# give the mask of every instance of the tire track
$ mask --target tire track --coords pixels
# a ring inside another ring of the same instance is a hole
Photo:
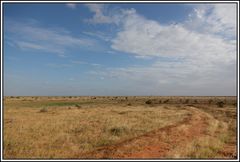
[[[102,147],[91,152],[81,156],[85,158],[104,158],[115,159],[124,158],[128,159],[135,158],[166,158],[169,151],[173,149],[177,146],[183,145],[183,146],[200,136],[204,135],[207,128],[208,122],[207,123],[208,117],[206,113],[196,108],[191,107],[187,109],[192,113],[182,121],[174,125],[167,126],[158,130],[155,130],[143,135],[122,142],[114,145]]]

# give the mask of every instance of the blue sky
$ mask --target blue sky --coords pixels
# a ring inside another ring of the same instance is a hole
[[[231,3],[225,4],[124,4],[117,3],[107,4],[60,3],[44,4],[4,3],[3,7],[4,21],[4,92],[4,96],[17,95],[52,95],[56,96],[71,95],[192,95],[236,95],[236,4]]]

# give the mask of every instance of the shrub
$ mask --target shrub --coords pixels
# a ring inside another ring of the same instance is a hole
[[[152,104],[152,101],[150,100],[148,100],[144,103],[148,104]]]
[[[110,129],[111,134],[115,136],[119,136],[125,132],[126,130],[126,128],[122,127],[114,127]]]
[[[236,106],[237,106],[237,103],[235,102],[231,105]]]
[[[188,104],[189,103],[189,99],[186,99],[185,102],[185,104]]]
[[[161,102],[163,101],[159,100],[159,104],[163,103]]]
[[[208,102],[210,104],[214,101],[211,99],[209,99]]]
[[[78,108],[78,109],[82,107],[81,106],[77,104],[74,106]]]
[[[132,104],[130,103],[126,104],[129,106],[132,106]]]
[[[47,112],[49,110],[45,107],[41,109],[40,108],[40,112]]]
[[[168,103],[169,101],[169,99],[168,99],[163,102],[164,103]]]
[[[224,102],[223,101],[219,101],[218,103],[217,101],[217,106],[221,108],[224,106]]]

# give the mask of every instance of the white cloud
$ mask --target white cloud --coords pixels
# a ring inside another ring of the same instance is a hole
[[[92,63],[89,65],[96,66],[101,66],[101,64]]]
[[[193,12],[189,15],[189,19],[184,25],[189,29],[204,33],[213,34],[220,34],[224,36],[224,37],[228,37],[232,38],[237,35],[236,34],[236,13],[237,15],[236,8],[236,4],[217,4],[213,5],[198,5],[195,7]]]
[[[203,60],[227,62],[235,60],[235,52],[236,42],[232,40],[232,41],[223,39],[222,36],[199,33],[196,31],[192,31],[184,27],[184,25],[162,25],[155,21],[147,19],[135,13],[127,17],[123,26],[123,30],[118,33],[116,37],[112,41],[112,45],[111,47],[115,50],[121,51],[133,54],[139,56],[143,57],[148,56],[175,57],[173,58],[185,58],[194,60],[199,59]]]
[[[77,5],[77,4],[72,3],[68,3],[67,5],[66,3],[66,6],[72,9],[75,9]]]
[[[106,78],[115,78],[129,84],[129,89],[142,89],[142,91],[151,92],[154,94],[161,94],[160,91],[164,94],[175,95],[195,94],[196,95],[218,95],[222,94],[231,95],[236,95],[236,40],[233,39],[235,35],[234,28],[236,25],[236,20],[234,17],[233,6],[215,5],[196,8],[187,21],[181,23],[168,25],[160,23],[156,21],[147,19],[137,13],[134,9],[130,10],[126,10],[124,16],[121,16],[121,30],[117,33],[115,38],[111,41],[112,43],[111,48],[117,51],[128,53],[138,58],[154,58],[155,62],[149,66],[137,67],[131,66],[124,68],[111,68],[104,71],[97,71],[92,73],[92,75],[99,75]],[[219,12],[228,10],[230,12],[225,15]],[[164,61],[163,58],[167,58],[174,61]]]
[[[74,60],[75,61],[71,61],[71,63],[76,64],[86,64],[88,63],[84,61]]]
[[[16,42],[19,47],[23,49],[28,48],[40,50],[40,49],[44,49],[44,47],[37,44],[26,42],[22,41],[21,43],[20,41],[18,42],[19,41]]]
[[[85,32],[81,32],[84,34],[89,36],[98,38],[105,41],[110,41],[111,39],[111,37],[107,34],[103,32],[98,31],[94,32],[86,31]]]
[[[56,53],[62,56],[66,52],[68,48],[76,47],[77,48],[86,47],[90,47],[94,45],[96,45],[96,41],[95,41],[91,39],[80,38],[72,36],[70,32],[64,29],[58,28],[46,28],[42,27],[38,24],[34,23],[26,23],[28,22],[23,23],[14,21],[7,20],[5,26],[6,24],[6,37],[10,38],[9,39],[7,39],[22,49],[28,49],[47,52]]]
[[[95,63],[90,63],[85,61],[75,60],[71,60],[73,61],[69,61],[73,64],[81,64],[90,65],[95,67],[99,67],[103,65]]]
[[[103,14],[103,10],[106,5],[104,4],[85,4],[85,6],[87,6],[91,12],[93,12],[97,14],[102,15]]]
[[[87,19],[88,22],[96,24],[101,23],[112,23],[112,20],[110,16],[108,16],[104,15],[105,10],[106,6],[103,4],[85,4],[89,9],[90,11],[94,13],[94,14],[93,18],[89,19]]]
[[[145,94],[146,95],[150,93],[153,95],[236,95],[236,67],[234,63],[226,66],[216,65],[209,65],[197,64],[197,65],[190,61],[176,62],[163,62],[158,60],[153,64],[149,66],[136,67],[132,66],[127,67],[123,68],[110,68],[103,70],[99,70],[93,71],[89,74],[99,77],[103,77],[107,80],[112,80],[116,83],[120,82],[119,83],[118,87],[124,86],[129,91],[136,92],[133,95]]]
[[[108,51],[107,52],[107,53],[112,54],[116,54],[116,52],[111,50],[110,50]]]
[[[46,64],[46,66],[54,68],[69,68],[73,66],[70,64],[59,64],[53,63],[50,63]]]
[[[94,13],[93,17],[89,19],[86,19],[87,22],[94,24],[113,24],[120,25],[126,16],[131,15],[129,14],[135,13],[135,9],[124,9],[114,8],[112,9],[107,6],[109,5],[103,4],[85,4],[85,6],[89,8],[90,11]]]
[[[63,56],[63,52],[64,54],[63,50],[56,49],[49,47],[43,45],[43,46],[41,45],[29,42],[21,41],[15,41],[16,45],[21,49],[25,50],[26,49],[39,50],[47,52],[57,53],[60,55],[58,56]]]

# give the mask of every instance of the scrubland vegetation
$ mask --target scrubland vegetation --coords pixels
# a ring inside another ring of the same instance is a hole
[[[117,158],[121,159],[128,158],[155,158],[159,159],[170,158],[219,158],[236,159],[236,128],[237,106],[236,97],[174,97],[114,96],[110,97],[92,96],[79,97],[75,96],[51,97],[40,97],[36,96],[22,97],[16,97],[10,96],[4,98],[4,110],[3,137],[4,159],[27,158],[72,158],[76,159]]]

